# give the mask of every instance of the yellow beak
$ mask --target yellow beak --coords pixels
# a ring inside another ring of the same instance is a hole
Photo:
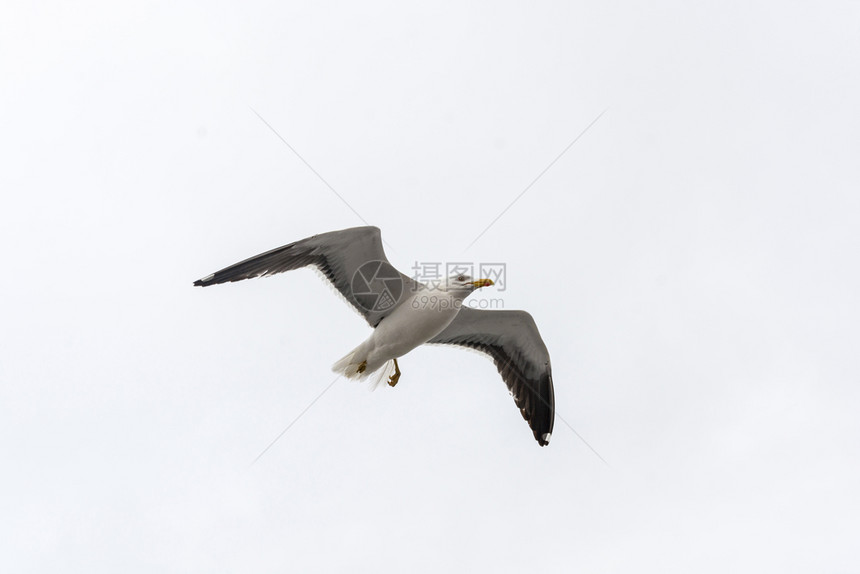
[[[477,280],[472,282],[472,283],[475,288],[479,288],[487,286],[491,286],[495,284],[494,283],[491,279],[481,279]]]

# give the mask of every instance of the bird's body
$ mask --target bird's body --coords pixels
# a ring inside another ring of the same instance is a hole
[[[457,315],[462,299],[458,301],[455,295],[440,289],[420,289],[411,294],[382,321],[367,339],[333,366],[333,370],[350,378],[362,378],[367,377],[394,359],[399,358],[436,336],[450,324]],[[420,304],[422,298],[433,297],[441,303],[435,308]],[[357,369],[364,362],[366,366],[360,373]]]
[[[198,287],[273,274],[310,265],[316,266],[374,329],[367,339],[333,365],[333,370],[349,378],[366,378],[376,373],[377,383],[388,377],[389,385],[394,386],[401,377],[397,359],[424,343],[451,344],[473,348],[491,356],[540,446],[548,445],[554,417],[554,397],[549,356],[531,316],[523,311],[479,311],[462,306],[464,299],[476,289],[493,285],[490,279],[473,280],[465,275],[452,276],[437,286],[424,285],[400,273],[388,262],[382,249],[380,233],[376,227],[362,227],[322,234],[269,251],[226,268],[195,282]]]

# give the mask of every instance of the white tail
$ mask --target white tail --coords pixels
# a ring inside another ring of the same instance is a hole
[[[355,358],[358,348],[356,348],[335,363],[332,367],[333,372],[340,374],[348,378],[361,378],[368,375],[366,371],[363,373],[359,372],[359,367],[363,361]]]
[[[366,359],[362,359],[361,346],[355,349],[339,360],[332,365],[332,370],[336,373],[345,376],[346,378],[363,380],[373,375],[370,381],[369,390],[374,390],[395,373],[394,360],[389,360],[373,369],[373,365],[367,366]],[[358,372],[362,363],[365,363],[365,368],[363,372]]]

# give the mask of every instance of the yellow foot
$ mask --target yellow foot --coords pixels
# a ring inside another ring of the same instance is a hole
[[[359,373],[363,373],[366,369],[367,365],[367,361],[365,360],[360,363],[357,369],[358,374]]]
[[[398,364],[396,359],[394,359],[395,371],[390,377],[388,381],[389,386],[394,387],[398,382],[401,375]]]

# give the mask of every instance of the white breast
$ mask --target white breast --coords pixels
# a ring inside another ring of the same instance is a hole
[[[373,342],[375,359],[379,360],[400,357],[418,346],[427,342],[447,327],[456,316],[462,303],[462,299],[458,299],[449,293],[441,290],[425,289],[413,294],[380,323],[369,339]]]

